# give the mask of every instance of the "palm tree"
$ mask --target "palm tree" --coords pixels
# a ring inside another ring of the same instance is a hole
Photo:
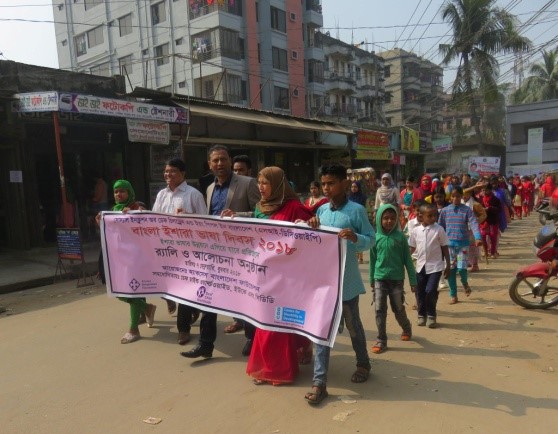
[[[499,65],[495,55],[521,51],[529,49],[531,45],[530,40],[520,35],[517,29],[517,21],[515,17],[503,9],[495,6],[496,0],[447,0],[442,9],[442,18],[452,26],[453,38],[451,44],[440,44],[439,49],[444,57],[442,63],[446,65],[455,60],[459,60],[455,80],[452,86],[453,100],[460,100],[468,107],[479,145],[479,154],[484,154],[480,126],[479,105],[478,96],[482,97],[485,102],[492,102],[498,98],[497,78],[499,74]]]
[[[558,48],[553,50],[543,52],[543,59],[542,63],[533,64],[529,70],[531,75],[526,79],[518,90],[512,94],[511,100],[515,103],[528,103],[558,98]]]

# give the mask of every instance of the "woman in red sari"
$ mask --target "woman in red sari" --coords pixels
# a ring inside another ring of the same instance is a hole
[[[308,339],[296,334],[262,330],[257,328],[246,371],[253,379],[254,384],[259,385],[267,383],[277,385],[294,382],[299,370],[298,363],[309,363],[312,357],[311,353],[312,349],[311,343]],[[262,197],[255,210],[255,217],[259,218],[294,222],[299,219],[306,221],[313,215],[300,201],[288,182],[282,169],[273,166],[262,169],[258,175],[258,186]],[[303,288],[292,288],[296,290],[303,290]]]

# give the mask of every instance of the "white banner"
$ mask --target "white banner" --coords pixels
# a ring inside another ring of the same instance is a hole
[[[139,142],[155,144],[169,144],[170,140],[170,127],[168,123],[164,122],[150,121],[144,120],[126,119],[128,135],[128,140],[131,142]]]

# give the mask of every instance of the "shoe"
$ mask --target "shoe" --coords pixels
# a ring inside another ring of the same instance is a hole
[[[240,321],[235,321],[232,323],[225,327],[224,332],[227,334],[235,333],[244,329],[244,324]]]
[[[426,324],[426,318],[424,317],[419,316],[417,320],[417,325],[420,326],[425,326]]]
[[[412,336],[412,332],[410,331],[403,331],[400,338],[403,341],[410,341]]]
[[[121,344],[126,344],[134,342],[140,339],[141,336],[138,334],[133,334],[129,332],[127,332],[121,339]]]
[[[467,284],[463,284],[464,291],[466,296],[469,297],[471,295],[472,291],[471,287]]]
[[[177,340],[179,345],[184,345],[190,341],[190,333],[188,332],[179,332]]]
[[[154,317],[157,306],[152,304],[147,304],[147,306],[145,312],[144,312],[147,324],[147,325],[150,329],[153,325],[154,321]]]
[[[247,339],[246,343],[243,348],[242,351],[242,355],[245,356],[249,356],[251,352],[252,348],[253,340],[251,339]]]
[[[456,297],[451,297],[449,303],[451,305],[458,303],[458,298]]]
[[[426,322],[426,326],[429,328],[436,328],[437,326],[436,318],[434,317],[429,316]]]
[[[378,354],[382,353],[387,350],[387,346],[386,343],[378,341],[372,348],[372,352],[376,354]]]
[[[198,345],[189,351],[183,352],[180,353],[181,356],[188,358],[196,358],[200,357],[207,358],[211,358],[212,356],[213,349],[211,348],[204,347],[200,345]]]
[[[199,319],[200,315],[200,311],[198,310],[196,310],[192,315],[191,325],[192,325]]]

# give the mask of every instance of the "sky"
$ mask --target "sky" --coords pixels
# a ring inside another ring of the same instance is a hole
[[[451,36],[448,25],[443,23],[440,11],[445,0],[322,0],[324,23],[323,31],[348,43],[366,43],[360,47],[377,52],[397,47],[414,52],[437,64],[441,61],[437,48],[439,44],[448,42]],[[0,0],[0,58],[25,63],[58,68],[51,0]],[[526,77],[529,62],[540,62],[540,48],[550,49],[558,45],[558,29],[557,23],[558,0],[497,0],[496,4],[514,14],[524,25],[520,31],[532,40],[534,48],[532,53],[524,55],[523,62]],[[513,56],[499,56],[501,81],[514,82]],[[455,65],[444,70],[444,87],[448,88],[454,76]],[[533,20],[535,14],[546,6],[546,10]],[[544,45],[555,38],[553,45]]]

